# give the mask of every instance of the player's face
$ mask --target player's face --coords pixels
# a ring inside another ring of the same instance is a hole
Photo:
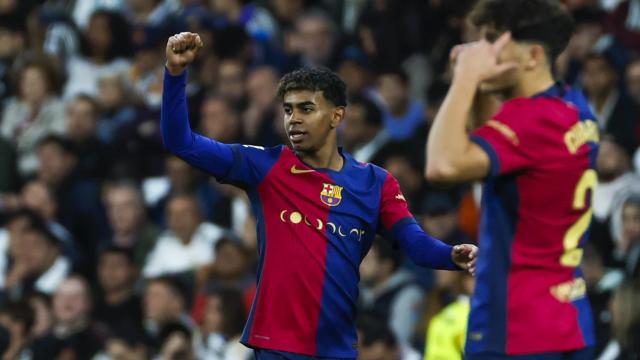
[[[502,92],[507,91],[517,85],[521,72],[521,66],[505,73],[500,76],[489,81],[485,81],[481,83],[480,88],[481,91],[490,93],[495,92]],[[504,47],[498,58],[499,63],[512,62],[523,63],[523,52],[522,45],[512,40]],[[498,39],[501,33],[486,27],[481,30],[482,37],[491,42],[493,42]]]
[[[318,151],[327,144],[336,144],[336,133],[335,129],[340,122],[344,113],[344,108],[334,106],[331,102],[326,99],[321,91],[300,90],[287,92],[284,96],[283,102],[284,116],[284,127],[288,138],[294,151],[305,153],[314,153]]]

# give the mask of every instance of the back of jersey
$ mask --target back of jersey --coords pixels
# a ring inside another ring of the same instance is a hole
[[[594,339],[590,309],[586,296],[586,288],[579,266],[592,219],[591,196],[597,182],[597,176],[594,168],[597,154],[598,127],[584,97],[580,92],[558,84],[533,98],[518,98],[506,102],[496,116],[472,135],[472,140],[482,147],[491,158],[491,172],[486,181],[483,195],[479,258],[476,290],[472,299],[467,346],[467,353],[517,354],[568,351],[591,345]]]

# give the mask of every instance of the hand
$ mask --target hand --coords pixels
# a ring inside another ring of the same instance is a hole
[[[478,249],[475,245],[469,244],[463,244],[461,245],[454,246],[451,255],[453,262],[462,269],[468,271],[471,275],[475,275]]]
[[[170,37],[168,40],[166,48],[166,66],[170,74],[175,76],[183,72],[186,67],[194,60],[199,50],[203,47],[203,43],[198,34],[187,32],[183,32]]]
[[[483,40],[467,44],[459,45],[453,48],[449,59],[455,64],[454,71],[455,75],[470,81],[474,80],[478,83],[495,78],[507,72],[516,68],[518,64],[512,61],[500,63],[498,58],[504,47],[511,39],[511,34],[508,32],[503,34],[493,43]]]

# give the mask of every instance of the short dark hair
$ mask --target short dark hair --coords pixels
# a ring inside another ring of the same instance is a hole
[[[29,333],[34,323],[35,319],[34,311],[33,309],[27,300],[22,299],[17,301],[10,300],[6,301],[0,309],[0,313],[8,315],[11,319],[22,324],[24,327],[25,335]]]
[[[134,256],[133,252],[131,249],[113,244],[109,244],[100,251],[99,257],[101,258],[105,255],[117,255],[121,256],[127,260],[128,265],[132,266],[135,265]]]
[[[46,145],[52,144],[56,145],[61,149],[62,149],[65,154],[70,155],[77,157],[76,149],[73,144],[70,140],[66,138],[56,134],[50,134],[41,139],[38,143],[37,147],[39,149]]]
[[[305,67],[293,71],[284,75],[279,82],[277,94],[278,98],[283,99],[286,93],[293,91],[307,90],[315,92],[322,91],[324,97],[336,106],[347,106],[346,84],[340,77],[329,69],[322,67]]]
[[[349,104],[352,106],[357,105],[362,106],[365,111],[365,120],[367,124],[377,126],[382,126],[382,113],[377,105],[371,100],[365,96],[360,94],[355,94],[349,98]]]
[[[542,44],[551,63],[566,47],[573,32],[574,22],[570,14],[558,0],[480,0],[470,13],[469,20],[475,26],[489,26],[500,32],[511,32],[513,39],[517,41],[530,41]]]

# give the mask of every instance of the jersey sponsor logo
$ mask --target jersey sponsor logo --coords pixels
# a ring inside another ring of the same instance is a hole
[[[321,231],[326,228],[327,232],[331,232],[333,234],[338,235],[342,238],[348,237],[353,238],[358,241],[361,241],[362,237],[365,233],[364,229],[355,228],[347,229],[343,229],[341,224],[337,224],[332,222],[324,222],[320,219],[312,219],[303,214],[299,211],[295,210],[291,211],[292,210],[285,209],[280,212],[279,218],[284,223],[289,223],[295,225],[299,225],[303,224]]]
[[[510,141],[514,145],[519,145],[519,139],[515,132],[507,125],[503,123],[496,120],[488,120],[486,125],[498,131]]]
[[[586,284],[584,278],[577,278],[572,280],[555,285],[550,288],[551,294],[559,301],[565,303],[571,302],[578,299],[583,298],[586,294]]]
[[[589,142],[599,142],[599,135],[598,126],[596,122],[592,120],[588,120],[584,121],[581,121],[572,126],[570,130],[565,133],[564,140],[566,147],[571,154],[575,154],[581,146]]]
[[[343,189],[343,187],[331,184],[323,183],[323,187],[320,196],[321,201],[325,204],[329,206],[336,206],[340,204],[342,198],[341,194]]]
[[[290,170],[292,174],[302,174],[314,172],[316,170],[308,169],[300,169],[296,168],[296,165],[292,165],[291,169]]]

